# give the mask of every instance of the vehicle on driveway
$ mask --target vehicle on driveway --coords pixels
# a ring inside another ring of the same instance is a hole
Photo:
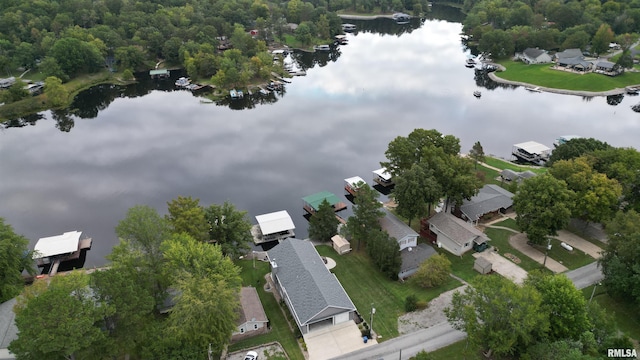
[[[258,353],[254,351],[249,351],[245,356],[244,360],[257,360],[258,358]]]

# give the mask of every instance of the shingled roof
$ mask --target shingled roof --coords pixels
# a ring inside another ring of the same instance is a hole
[[[476,221],[485,214],[487,214],[502,209],[507,209],[513,205],[513,199],[514,194],[504,189],[497,185],[491,184],[487,184],[479,190],[478,194],[474,196],[469,200],[465,200],[459,210],[471,221]]]
[[[417,237],[418,233],[416,232],[410,227],[399,219],[388,210],[383,207],[382,209],[385,214],[385,216],[379,219],[380,227],[389,234],[389,236],[394,238],[397,240],[401,240],[407,236],[413,236]]]
[[[441,232],[453,241],[457,243],[461,246],[467,242],[472,240],[477,243],[480,244],[489,240],[487,236],[482,232],[469,223],[448,213],[441,212],[436,214],[428,220],[430,224],[436,227]]]
[[[356,311],[355,306],[335,276],[326,267],[322,259],[311,242],[290,238],[283,241],[268,252],[268,256],[274,267],[271,272],[278,278],[281,285],[285,290],[291,303],[291,312],[300,326],[312,322],[315,316],[329,308],[346,311]]]

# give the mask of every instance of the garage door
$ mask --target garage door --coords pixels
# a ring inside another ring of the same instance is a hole
[[[350,320],[348,311],[344,313],[342,313],[335,316],[335,321],[334,325],[346,322]]]

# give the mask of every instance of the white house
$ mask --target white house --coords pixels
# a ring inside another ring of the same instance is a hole
[[[380,227],[389,234],[389,236],[396,239],[400,247],[400,251],[410,247],[415,247],[417,244],[418,233],[399,219],[389,211],[387,209],[383,208],[385,216],[379,219]]]
[[[527,48],[521,53],[516,56],[520,59],[525,63],[529,64],[552,63],[552,58],[546,50],[542,50],[537,48]]]

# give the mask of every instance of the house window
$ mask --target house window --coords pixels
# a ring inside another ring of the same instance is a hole
[[[254,330],[258,329],[258,325],[256,324],[254,324]]]

